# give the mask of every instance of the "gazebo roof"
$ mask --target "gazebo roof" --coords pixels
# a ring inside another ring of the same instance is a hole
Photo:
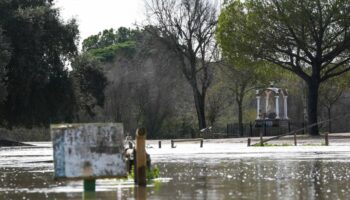
[[[284,96],[288,96],[288,93],[286,89],[279,88],[275,87],[273,82],[271,82],[269,87],[264,89],[257,90],[256,93],[257,96],[262,96],[265,92],[269,92],[269,91],[274,93],[276,95],[282,94],[280,95]]]

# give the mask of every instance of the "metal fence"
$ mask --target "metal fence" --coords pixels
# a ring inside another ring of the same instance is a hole
[[[305,123],[294,123],[290,121],[286,121],[286,123],[281,125],[277,127],[263,126],[256,126],[258,125],[252,122],[250,123],[244,123],[242,126],[242,132],[240,135],[239,130],[239,124],[237,123],[233,123],[227,124],[226,131],[227,136],[225,137],[256,137],[260,136],[260,132],[261,132],[263,136],[274,136],[282,134],[298,129],[305,127]],[[304,135],[306,131],[306,127],[305,130],[300,133]]]

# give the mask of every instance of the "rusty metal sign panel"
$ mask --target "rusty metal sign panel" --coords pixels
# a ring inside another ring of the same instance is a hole
[[[123,157],[124,144],[123,143],[123,125],[120,123],[89,123],[85,124],[63,124],[51,125],[51,136],[53,144],[53,154],[54,160],[55,178],[79,178],[83,179],[90,178],[102,178],[125,177],[127,176],[126,166]]]

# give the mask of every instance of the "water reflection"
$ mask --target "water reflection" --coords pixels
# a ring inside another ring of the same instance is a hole
[[[97,192],[91,197],[83,193],[83,186],[82,181],[53,181],[52,163],[44,162],[43,156],[50,156],[50,148],[34,149],[31,155],[27,150],[19,149],[5,152],[0,149],[0,159],[4,161],[0,163],[0,199],[85,199],[111,199],[126,200],[135,199],[146,200],[181,199],[259,199],[263,200],[268,199],[347,199],[350,195],[350,177],[349,152],[344,152],[335,156],[331,154],[320,157],[301,154],[293,156],[283,156],[247,157],[239,158],[228,155],[224,158],[216,159],[215,155],[211,158],[201,156],[183,159],[178,159],[177,155],[170,156],[166,155],[169,161],[162,157],[152,160],[160,169],[160,176],[165,178],[148,184],[147,188],[134,187],[132,180],[98,180],[96,187]],[[33,159],[38,162],[28,162]],[[25,151],[27,156],[22,156]]]

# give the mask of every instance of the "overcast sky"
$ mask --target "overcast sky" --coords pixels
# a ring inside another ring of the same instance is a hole
[[[78,21],[80,33],[80,42],[92,34],[96,34],[101,31],[105,29],[114,28],[116,29],[122,26],[127,27],[134,27],[135,22],[140,23],[145,19],[144,0],[55,0],[56,7],[60,8],[61,12],[61,16],[66,20],[74,17]]]

